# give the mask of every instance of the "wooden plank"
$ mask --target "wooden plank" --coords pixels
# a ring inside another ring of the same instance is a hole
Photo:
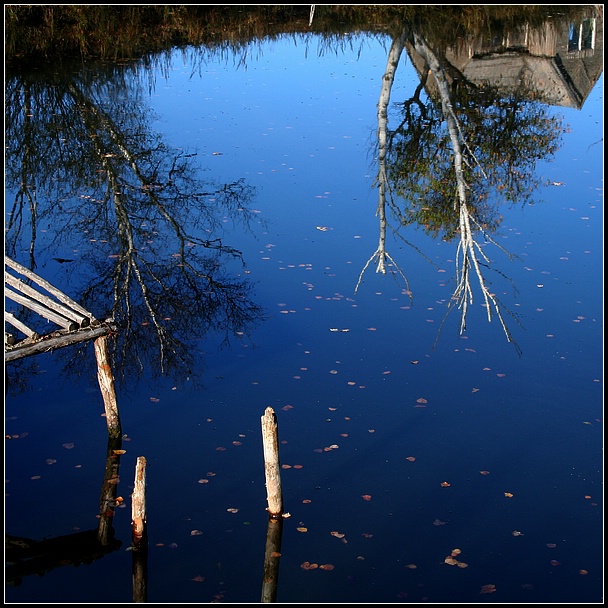
[[[78,329],[78,324],[70,319],[66,318],[34,300],[25,296],[20,295],[5,286],[5,296],[14,301],[41,315],[44,318],[62,327],[71,331]]]
[[[60,331],[56,335],[31,343],[20,343],[11,348],[5,345],[5,348],[11,349],[5,351],[5,362],[13,361],[23,357],[50,351],[59,348],[97,338],[115,331],[114,327],[107,324],[104,324],[94,328],[86,328],[78,330],[77,332],[67,333]]]
[[[5,311],[4,316],[6,322],[7,322],[20,331],[29,338],[36,339],[39,337],[38,333],[32,330],[23,323],[16,318],[12,313]]]
[[[89,318],[53,300],[47,296],[37,291],[19,279],[11,275],[5,271],[5,284],[9,285],[26,296],[35,300],[63,316],[73,320],[81,327],[87,326],[90,322]]]
[[[84,316],[90,318],[92,323],[96,321],[93,315],[72,299],[41,277],[12,259],[5,255],[5,265],[25,276],[39,285],[54,296],[61,302],[70,308],[80,313]]]

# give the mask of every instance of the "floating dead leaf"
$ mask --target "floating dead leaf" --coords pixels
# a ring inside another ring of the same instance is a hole
[[[548,543],[545,545],[549,548],[556,548],[557,545],[554,543]]]
[[[372,538],[373,536],[373,534],[369,533],[362,533],[362,536],[365,538]]]
[[[118,455],[122,455],[126,453],[126,450],[122,449],[117,449],[119,450],[112,450],[113,454]]]
[[[458,562],[459,561],[450,556],[447,556],[444,560],[445,563],[449,565],[456,565]]]
[[[330,564],[323,564],[319,566],[319,568],[326,571],[330,571],[334,569],[334,565]]]
[[[302,469],[303,467],[303,465],[297,464],[292,466],[294,467],[292,468],[297,469]]]
[[[154,402],[158,402],[161,400],[158,398],[154,397],[150,397],[150,401]]]
[[[281,467],[283,469],[288,469],[292,468],[291,465],[287,464],[282,464]]]
[[[62,446],[66,449],[73,449],[75,446],[75,444],[73,443],[66,443]]]
[[[441,487],[450,487],[451,485],[451,484],[445,481],[441,483]]]
[[[512,498],[514,495],[513,494],[509,492],[506,492],[504,493],[505,497],[510,498]]]
[[[481,587],[480,594],[494,593],[496,590],[496,586],[492,584],[488,584],[486,585],[482,585]]]
[[[417,360],[411,360],[410,363],[414,365],[416,365],[420,362]]]
[[[318,568],[319,567],[318,564],[314,563],[311,563],[307,561],[306,561],[302,563],[300,567],[305,570],[313,570]]]
[[[424,398],[418,398],[416,403],[425,404],[429,402]]]
[[[584,569],[580,569],[579,572],[579,574],[583,575],[587,575],[589,573],[588,571]]]
[[[437,518],[433,521],[433,525],[438,526],[446,525],[447,522],[441,520]]]
[[[304,533],[308,531],[308,528],[304,527],[297,527],[296,530],[302,533]]]
[[[365,501],[370,501],[372,498],[372,496],[366,494],[361,496]]]
[[[282,554],[279,552],[274,551],[270,553],[271,557],[277,558],[281,556]]]
[[[227,508],[227,511],[231,513],[236,513],[240,510],[237,508]]]
[[[333,531],[329,533],[336,538],[342,538],[346,535],[344,533],[340,533],[336,531]]]
[[[468,564],[464,562],[459,562],[455,565],[460,568],[467,568],[468,566]]]
[[[417,459],[416,458],[412,456],[408,456],[407,458],[406,456],[406,460],[411,461],[409,462],[413,462]]]
[[[308,504],[312,502],[310,499],[305,499],[301,502],[303,502],[303,504]]]
[[[205,581],[205,577],[201,576],[202,575],[198,575],[191,579],[191,580],[195,582],[203,582]]]
[[[407,564],[405,567],[409,569],[417,569],[417,565],[412,563],[411,564]]]
[[[201,530],[195,529],[190,532],[191,537],[192,536],[198,536],[203,534],[203,532]]]
[[[455,549],[453,549],[451,553],[451,556],[456,556],[461,554],[461,550],[457,548]]]
[[[242,442],[238,441],[233,441],[232,444],[236,446],[238,446],[242,445]]]
[[[486,476],[484,475],[489,475],[490,473],[490,472],[486,470],[482,470],[481,472],[480,470],[480,474]]]
[[[553,566],[557,566],[561,565],[561,562],[557,560],[551,560],[550,563]]]
[[[516,537],[525,535],[522,532],[515,530],[511,532],[512,535]]]

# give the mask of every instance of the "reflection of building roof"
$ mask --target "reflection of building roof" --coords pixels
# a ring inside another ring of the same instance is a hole
[[[547,22],[543,28],[523,28],[515,32],[503,33],[488,38],[478,37],[446,52],[445,59],[464,79],[477,85],[489,84],[496,87],[505,94],[526,91],[539,101],[553,105],[581,109],[584,103],[603,71],[603,10],[598,15],[570,23]],[[408,50],[412,62],[420,73],[423,68],[423,61],[409,45]],[[436,90],[434,79],[429,78],[427,90],[433,97]]]

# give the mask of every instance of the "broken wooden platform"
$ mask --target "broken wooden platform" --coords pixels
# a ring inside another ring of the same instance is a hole
[[[30,327],[16,316],[16,314],[5,309],[5,362],[11,361],[27,356],[49,351],[73,344],[98,338],[113,332],[117,328],[109,321],[99,321],[88,311],[50,283],[19,263],[5,255],[5,297],[25,308],[34,312],[52,328],[47,332],[42,333]],[[7,323],[13,328],[10,332],[6,330]],[[23,335],[20,339],[16,336],[14,330]]]

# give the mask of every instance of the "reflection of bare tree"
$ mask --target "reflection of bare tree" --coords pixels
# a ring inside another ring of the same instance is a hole
[[[456,204],[459,215],[460,239],[458,246],[456,264],[456,288],[451,299],[461,311],[460,333],[465,332],[468,307],[473,301],[473,292],[471,286],[471,269],[475,272],[483,296],[489,322],[492,317],[492,307],[498,317],[508,340],[513,341],[505,323],[497,297],[489,290],[480,265],[480,259],[490,265],[490,261],[477,241],[475,235],[478,232],[496,244],[471,213],[467,201],[468,186],[464,177],[463,164],[466,162],[479,167],[484,178],[487,178],[477,159],[464,138],[462,129],[453,108],[446,78],[437,59],[424,40],[414,33],[413,40],[415,49],[426,61],[436,80],[440,92],[443,115],[446,121],[453,153],[453,159],[456,182]]]
[[[386,169],[388,112],[388,108],[392,86],[394,81],[396,71],[405,43],[407,33],[405,29],[400,37],[393,39],[389,53],[385,73],[382,80],[382,84],[378,107],[378,174],[376,180],[376,184],[378,188],[378,204],[376,212],[380,226],[378,247],[363,267],[355,287],[355,293],[357,292],[366,270],[372,261],[377,260],[376,273],[386,274],[387,259],[392,263],[396,270],[404,279],[407,292],[411,295],[407,279],[404,274],[386,249],[386,240],[387,218],[386,213],[387,195],[392,200]]]
[[[446,60],[442,61],[412,23],[392,43],[378,107],[378,179],[379,201],[377,210],[380,226],[379,245],[360,273],[357,289],[369,264],[377,259],[377,272],[385,273],[388,261],[405,277],[386,249],[387,210],[398,223],[394,233],[401,238],[398,229],[415,223],[433,237],[441,235],[444,241],[458,239],[455,277],[456,285],[448,306],[448,314],[454,308],[460,309],[460,333],[465,331],[468,312],[473,301],[473,280],[477,278],[488,320],[497,316],[509,343],[514,341],[505,321],[507,310],[491,287],[485,272],[492,270],[503,278],[508,278],[495,268],[484,247],[491,243],[512,258],[491,236],[503,220],[497,209],[503,203],[523,205],[531,201],[541,181],[534,173],[537,161],[551,156],[557,148],[561,129],[560,121],[547,115],[547,109],[535,101],[527,101],[525,89],[506,96],[500,94],[497,87],[471,85]],[[412,97],[399,105],[403,117],[396,129],[388,130],[387,110],[396,69],[404,48],[416,54],[421,81]],[[438,95],[426,101],[421,100],[420,94],[431,75]]]
[[[242,275],[244,263],[240,252],[224,242],[223,227],[227,220],[247,227],[253,216],[247,209],[254,191],[241,179],[223,185],[199,178],[200,169],[193,164],[196,154],[170,148],[149,126],[152,119],[141,97],[136,75],[111,74],[106,82],[89,82],[84,74],[39,90],[28,111],[36,116],[37,132],[26,140],[23,114],[22,87],[11,86],[10,104],[13,120],[8,128],[13,137],[7,156],[12,184],[27,193],[29,182],[18,181],[19,170],[24,164],[23,148],[31,148],[33,171],[46,195],[44,202],[38,201],[37,216],[24,214],[23,197],[16,198],[6,237],[15,252],[26,237],[23,231],[28,222],[32,226],[30,251],[35,251],[34,226],[43,221],[54,229],[46,250],[53,253],[78,251],[77,260],[62,267],[72,284],[70,294],[101,317],[112,317],[120,327],[116,351],[116,370],[136,367],[188,376],[193,375],[194,347],[203,336],[226,342],[232,335],[241,334],[262,315],[260,308],[250,299],[251,287]],[[36,143],[53,142],[46,157],[37,154]]]

